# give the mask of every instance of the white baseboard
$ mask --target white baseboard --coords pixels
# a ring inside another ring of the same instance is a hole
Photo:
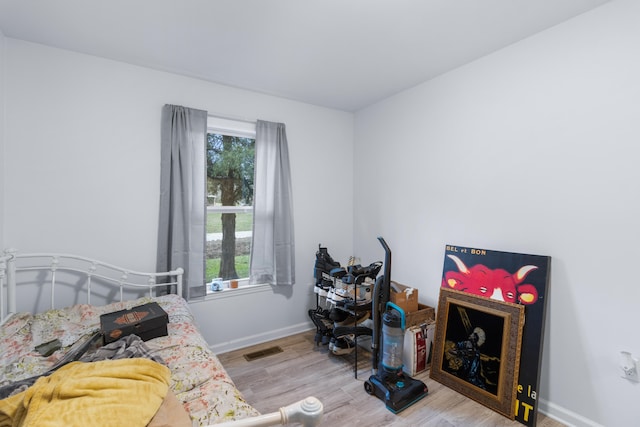
[[[305,322],[279,329],[234,340],[214,345],[210,345],[210,347],[214,353],[219,354],[239,349],[292,335],[307,331],[315,328],[312,322]]]
[[[546,416],[564,424],[570,427],[605,427],[599,424],[576,413],[565,408],[543,399],[539,399],[538,411]]]

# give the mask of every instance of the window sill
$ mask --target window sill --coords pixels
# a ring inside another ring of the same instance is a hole
[[[266,292],[271,290],[271,286],[268,284],[262,284],[250,285],[246,284],[234,289],[228,288],[223,289],[219,291],[212,291],[208,289],[206,294],[205,299],[216,299],[237,297],[242,295],[262,292]]]

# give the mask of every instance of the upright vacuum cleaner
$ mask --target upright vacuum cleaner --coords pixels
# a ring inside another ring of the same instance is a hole
[[[364,384],[365,391],[369,394],[374,395],[385,402],[387,409],[394,413],[398,413],[420,400],[428,394],[428,388],[422,381],[414,379],[404,374],[402,361],[405,323],[405,315],[402,309],[390,301],[391,261],[391,252],[383,237],[377,237],[385,251],[385,263],[383,275],[378,277],[373,290],[372,305],[373,332],[372,339],[372,374]]]

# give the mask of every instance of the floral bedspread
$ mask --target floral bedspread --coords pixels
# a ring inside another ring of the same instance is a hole
[[[155,338],[145,343],[153,352],[162,358],[171,371],[171,387],[178,399],[182,401],[195,426],[212,424],[259,415],[257,411],[245,401],[217,357],[210,349],[195,325],[194,319],[185,300],[177,295],[168,295],[156,298],[141,298],[137,300],[100,306],[81,304],[69,308],[52,310],[34,315],[26,313],[16,314],[0,328],[0,386],[44,373],[62,357],[72,344],[82,338],[99,330],[99,315],[156,301],[169,315],[168,336]],[[58,338],[63,347],[46,358],[42,356],[34,349],[38,345]]]

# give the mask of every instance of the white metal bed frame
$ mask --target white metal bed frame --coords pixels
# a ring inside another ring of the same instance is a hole
[[[10,316],[16,312],[17,292],[16,273],[20,271],[50,271],[49,289],[51,294],[49,308],[55,308],[56,273],[61,272],[73,272],[85,275],[86,279],[87,304],[91,304],[92,286],[92,280],[98,280],[119,287],[119,301],[123,301],[125,289],[145,289],[153,297],[157,287],[175,286],[177,295],[182,295],[182,276],[185,271],[181,268],[167,272],[142,272],[125,269],[108,263],[81,256],[69,254],[43,253],[30,253],[20,254],[14,249],[6,249],[0,260],[0,289],[4,290],[0,294],[0,318],[3,322]],[[22,267],[17,264],[17,260],[33,260]],[[145,279],[147,284],[141,284]]]
[[[177,295],[182,295],[182,277],[184,270],[180,268],[167,272],[142,272],[130,270],[97,260],[77,255],[53,253],[19,253],[14,249],[7,249],[0,256],[0,325],[17,312],[17,284],[16,274],[20,271],[46,271],[50,273],[48,284],[51,294],[50,308],[55,308],[56,273],[64,271],[82,274],[86,277],[87,304],[91,303],[91,288],[92,278],[119,287],[120,301],[123,301],[125,289],[144,289],[153,297],[157,288],[175,287]],[[309,397],[284,407],[277,412],[214,425],[218,427],[254,427],[295,424],[311,427],[318,425],[323,414],[323,405],[316,397]],[[20,265],[20,260],[31,260],[24,265]],[[146,280],[145,284],[140,283]]]

